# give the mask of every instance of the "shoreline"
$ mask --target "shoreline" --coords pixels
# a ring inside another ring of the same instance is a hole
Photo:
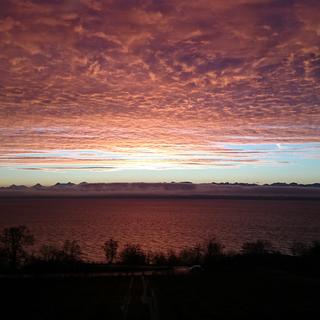
[[[226,195],[194,194],[175,194],[171,195],[167,194],[160,194],[156,195],[152,194],[87,194],[89,193],[81,194],[72,194],[64,193],[48,194],[42,193],[34,194],[18,193],[16,192],[11,194],[0,194],[0,199],[58,199],[62,198],[79,199],[139,199],[154,199],[175,200],[173,199],[182,200],[263,200],[278,201],[276,200],[285,201],[320,201],[320,196],[296,195],[297,194],[291,195]]]

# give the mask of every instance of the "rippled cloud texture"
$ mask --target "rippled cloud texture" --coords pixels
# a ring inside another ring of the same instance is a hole
[[[98,170],[206,168],[225,168],[255,165],[266,166],[279,166],[310,159],[319,163],[320,131],[320,2],[316,0],[218,0],[214,1],[150,0],[3,0],[0,4],[0,161],[1,170]]]

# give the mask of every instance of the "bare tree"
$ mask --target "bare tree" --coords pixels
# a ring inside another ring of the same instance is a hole
[[[76,240],[65,240],[61,247],[57,247],[53,245],[43,245],[40,249],[39,256],[42,261],[53,263],[68,263],[81,262],[82,252],[81,248],[79,244]]]
[[[0,236],[1,250],[7,259],[10,267],[13,269],[15,269],[26,259],[27,255],[26,247],[33,245],[34,241],[34,237],[26,226],[19,226],[15,227],[5,228]]]
[[[224,252],[224,247],[217,239],[213,238],[212,238],[205,243],[204,254],[204,258],[205,264],[209,265],[213,264],[223,256]]]
[[[115,240],[111,238],[109,240],[105,242],[103,248],[105,255],[107,263],[111,264],[114,263],[115,260],[117,255],[118,247],[118,242]]]
[[[66,240],[63,245],[61,252],[62,256],[63,256],[63,260],[72,262],[76,262],[81,261],[82,252],[79,243],[75,240]]]

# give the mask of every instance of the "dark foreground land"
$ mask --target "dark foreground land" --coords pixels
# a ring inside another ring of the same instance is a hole
[[[219,270],[194,274],[179,274],[146,275],[140,274],[130,275],[76,275],[72,276],[50,275],[2,277],[0,281],[1,295],[1,313],[8,319],[157,319],[193,319],[197,320],[206,319],[320,319],[320,307],[319,303],[320,279],[318,275],[310,275],[271,269],[258,268],[251,270],[241,270],[237,271]]]
[[[182,249],[179,253],[169,252],[146,253],[139,245],[127,244],[117,256],[117,241],[110,239],[103,246],[108,263],[96,263],[81,259],[81,249],[76,241],[65,241],[62,247],[44,246],[39,253],[28,254],[25,248],[33,243],[33,236],[25,226],[4,229],[0,236],[0,319],[30,319],[34,320],[67,319],[83,319],[164,320],[244,319],[320,319],[320,241],[314,241],[310,244],[297,243],[293,245],[291,256],[274,250],[272,244],[267,241],[260,240],[244,243],[240,252],[225,252],[222,244],[213,238],[205,243]]]

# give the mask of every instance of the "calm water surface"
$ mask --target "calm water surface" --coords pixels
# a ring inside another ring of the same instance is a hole
[[[308,242],[314,240],[320,240],[320,202],[316,201],[231,200],[141,199],[59,199],[0,199],[0,228],[23,224],[28,226],[36,237],[35,251],[43,243],[60,244],[66,239],[74,239],[79,241],[87,259],[99,260],[103,258],[102,246],[104,241],[111,237],[117,239],[122,246],[128,242],[140,244],[144,249],[156,251],[172,249],[176,250],[205,240],[214,236],[224,243],[227,249],[240,249],[242,242],[263,239],[272,241],[275,247],[284,251],[288,250],[294,241]]]

